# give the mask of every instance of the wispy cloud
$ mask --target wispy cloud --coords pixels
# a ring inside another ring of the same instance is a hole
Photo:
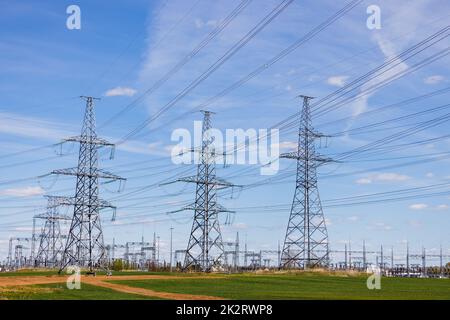
[[[171,149],[166,146],[160,141],[149,143],[131,140],[117,146],[117,149],[122,151],[139,154],[148,155],[169,156]]]
[[[416,203],[418,204],[413,204],[408,207],[412,210],[423,210],[428,208],[428,205],[423,203]]]
[[[0,195],[8,196],[21,197],[28,197],[32,196],[43,195],[44,194],[44,190],[40,187],[26,186],[28,187],[18,188],[14,188],[10,189],[0,190]]]
[[[105,92],[105,96],[109,97],[120,96],[126,96],[130,97],[135,95],[137,92],[137,90],[132,88],[126,87],[119,87],[121,86],[114,88],[109,90]]]
[[[391,225],[387,224],[384,222],[374,222],[370,228],[371,229],[383,230],[388,231],[393,229]]]
[[[424,83],[430,85],[438,84],[439,83],[444,81],[445,79],[446,78],[440,75],[432,75],[434,76],[429,76],[424,79]]]
[[[410,179],[412,178],[406,175],[395,173],[380,173],[378,174],[374,174],[367,177],[361,178],[357,180],[356,181],[357,184],[370,184],[374,182],[398,182],[405,181]]]
[[[72,135],[76,132],[75,127],[70,125],[71,124],[64,123],[33,117],[24,116],[12,113],[0,113],[0,132],[11,135],[34,138],[56,141],[65,137]]]
[[[346,83],[346,80],[350,77],[346,76],[332,76],[327,79],[327,83],[330,85],[339,87],[343,87]]]
[[[209,20],[205,21],[199,18],[195,19],[195,24],[196,28],[210,27],[212,28],[216,27],[217,23],[217,20]]]
[[[237,229],[247,229],[248,227],[246,223],[238,222],[237,222],[233,224],[233,227]]]

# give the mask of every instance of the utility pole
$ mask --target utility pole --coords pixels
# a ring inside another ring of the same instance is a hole
[[[114,262],[115,256],[115,239],[113,236],[112,254],[112,262]]]
[[[173,229],[175,228],[171,227],[170,230],[170,272],[172,272],[172,255],[173,257],[172,251],[173,233]]]
[[[409,245],[407,241],[406,243],[406,247],[407,245],[406,252],[406,267],[407,275],[409,278],[410,274],[409,261]]]
[[[244,266],[247,267],[247,234],[246,234],[244,246]]]
[[[35,266],[35,253],[36,237],[36,219],[37,218],[33,217],[32,238],[31,249],[31,253],[30,258],[32,267],[33,266]]]
[[[380,268],[382,273],[383,273],[384,267],[384,258],[383,249],[383,245],[381,245],[381,259]]]
[[[422,276],[425,277],[426,277],[427,273],[426,268],[426,252],[424,246],[422,249]]]
[[[278,239],[277,255],[278,260],[277,261],[278,266],[280,266],[281,262],[281,253],[280,242]]]
[[[365,240],[363,240],[363,269],[366,269],[367,268],[366,263],[366,251]]]
[[[348,268],[348,257],[347,244],[345,244],[344,252],[345,258],[345,264],[344,262],[345,270],[349,269]]]
[[[160,236],[157,236],[157,262],[159,266],[160,258]]]
[[[303,100],[303,108],[301,113],[299,130],[297,151],[280,155],[280,158],[285,158],[297,160],[296,187],[283,247],[283,251],[281,261],[281,268],[299,268],[306,269],[310,267],[321,266],[328,266],[329,262],[329,256],[328,235],[319,194],[317,182],[317,169],[320,165],[332,161],[317,154],[315,148],[315,140],[325,136],[314,131],[312,124],[311,113],[309,102],[312,98],[307,96],[300,96]]]
[[[89,267],[89,274],[94,274],[94,269],[102,267],[107,269],[106,254],[106,249],[104,243],[100,215],[100,209],[109,208],[115,210],[115,207],[108,202],[99,198],[99,180],[104,179],[108,182],[125,179],[99,168],[98,161],[98,150],[103,147],[109,147],[113,150],[114,144],[98,137],[96,131],[96,124],[94,108],[94,100],[99,100],[96,98],[83,96],[82,98],[86,100],[86,108],[82,128],[81,135],[67,139],[64,141],[80,143],[79,151],[78,166],[73,168],[58,170],[53,170],[52,174],[76,176],[76,186],[75,197],[73,198],[74,212],[65,247],[59,272],[61,273],[68,265],[77,265],[81,267]],[[113,213],[113,220],[115,216]]]
[[[392,245],[391,248],[391,273],[394,268],[394,250]]]
[[[153,239],[153,245],[152,258],[153,262],[155,265],[156,267],[156,261],[157,263],[156,256],[157,247],[156,238],[156,232],[154,232]]]
[[[352,258],[351,243],[349,239],[349,269],[353,268],[352,267]]]
[[[236,271],[239,265],[239,232],[237,232],[236,235],[235,245],[234,262],[234,267]]]

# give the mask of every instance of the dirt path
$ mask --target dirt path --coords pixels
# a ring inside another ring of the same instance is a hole
[[[103,280],[131,280],[152,279],[156,278],[140,278],[126,279],[122,279],[122,275],[117,277],[107,277],[104,279],[100,279],[96,277],[86,278],[82,281],[84,282],[93,285],[112,289],[118,291],[126,293],[135,294],[166,299],[179,300],[223,300],[224,298],[210,296],[173,293],[156,291],[137,287],[133,287],[126,285],[108,282]],[[182,277],[169,277],[172,279],[174,278],[179,279]],[[156,279],[162,279],[161,277]],[[168,277],[164,279],[168,279]]]
[[[101,287],[108,288],[113,290],[131,294],[136,294],[150,297],[154,297],[166,299],[183,300],[223,300],[223,298],[210,296],[185,294],[177,293],[162,292],[119,284],[107,282],[113,280],[130,280],[173,279],[182,280],[191,278],[189,277],[170,276],[158,275],[131,275],[127,276],[104,276],[90,277],[82,276],[81,279],[82,283],[88,284]],[[62,283],[66,282],[67,278],[66,276],[16,276],[14,277],[0,277],[0,288],[5,287],[25,286],[34,285],[58,283]],[[208,275],[203,277],[196,277],[196,279],[201,278],[210,278]]]
[[[12,277],[0,277],[0,287],[24,286],[29,285],[48,284],[57,283],[61,283],[66,282],[67,277],[59,276],[14,276]]]

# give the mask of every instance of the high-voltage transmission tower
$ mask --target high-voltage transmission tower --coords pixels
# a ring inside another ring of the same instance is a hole
[[[65,205],[71,205],[72,201],[68,197],[49,196],[45,196],[48,200],[46,213],[34,216],[35,219],[44,219],[44,225],[39,236],[39,247],[35,259],[35,266],[56,267],[61,260],[64,247],[63,241],[66,236],[61,233],[60,220],[70,221],[71,217],[59,213],[59,207]]]
[[[215,267],[219,267],[223,265],[225,261],[224,243],[223,242],[219,222],[219,213],[233,213],[217,203],[217,190],[236,186],[224,180],[216,177],[216,163],[215,159],[217,154],[223,155],[223,152],[216,152],[213,142],[213,138],[211,134],[211,116],[213,113],[209,111],[202,111],[204,117],[202,125],[202,144],[199,156],[199,163],[197,167],[197,175],[192,177],[181,178],[176,181],[196,183],[196,194],[195,203],[185,207],[177,211],[186,210],[194,210],[194,218],[188,244],[186,251],[183,269],[188,270],[192,269],[207,272],[211,271]]]
[[[294,159],[297,161],[296,186],[282,252],[280,268],[300,268],[304,269],[319,266],[328,266],[329,258],[328,235],[318,190],[317,179],[317,167],[332,160],[323,157],[316,153],[315,146],[315,140],[325,136],[314,131],[312,124],[310,107],[309,102],[312,97],[304,96],[300,96],[303,100],[303,107],[300,118],[300,125],[298,135],[298,144],[297,151],[280,155],[280,158]]]
[[[107,258],[102,229],[101,225],[100,210],[106,208],[111,208],[115,211],[115,207],[108,202],[99,198],[99,180],[104,179],[108,181],[124,180],[123,178],[98,168],[98,152],[100,148],[107,147],[114,149],[115,145],[101,138],[97,137],[95,115],[94,108],[93,97],[81,97],[87,101],[81,135],[67,139],[64,141],[80,143],[79,152],[78,167],[52,171],[53,174],[76,176],[76,186],[75,197],[72,198],[74,209],[72,220],[61,262],[60,272],[69,265],[76,265],[82,267],[88,267],[90,272],[93,273],[95,268],[105,268],[107,264]]]

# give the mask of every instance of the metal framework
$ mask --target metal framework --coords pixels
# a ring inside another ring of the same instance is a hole
[[[32,241],[32,238],[14,237],[9,238],[9,247],[7,261],[7,265],[9,269],[14,270],[20,269],[22,267],[29,265],[31,260],[32,254],[31,252],[29,258],[24,254],[23,250],[31,249],[23,244],[25,242],[31,245]]]
[[[106,253],[101,225],[100,210],[106,208],[116,209],[111,204],[99,198],[99,179],[105,179],[109,181],[124,180],[123,178],[98,168],[98,150],[103,147],[109,147],[114,148],[114,144],[97,137],[93,97],[83,97],[86,101],[86,107],[83,125],[81,135],[64,140],[70,142],[76,142],[80,144],[79,151],[78,167],[52,171],[53,174],[76,176],[76,191],[73,199],[74,211],[70,228],[61,263],[60,272],[69,265],[77,265],[81,267],[88,267],[91,274],[95,268],[103,268],[107,266]]]
[[[297,160],[296,186],[282,252],[280,268],[300,268],[304,269],[319,266],[327,266],[329,261],[328,235],[318,190],[317,179],[317,166],[332,161],[317,154],[315,148],[315,140],[325,136],[314,131],[312,124],[309,102],[312,97],[304,96],[300,96],[303,100],[303,108],[301,112],[297,151],[289,153],[283,154],[279,157]]]
[[[70,205],[72,201],[68,198],[55,196],[45,196],[47,199],[47,208],[46,213],[34,216],[35,219],[44,219],[44,225],[39,236],[39,246],[34,262],[36,266],[52,267],[56,267],[61,260],[64,247],[63,240],[68,237],[61,234],[60,221],[61,220],[71,221],[71,217],[59,213],[59,206],[64,205]]]
[[[200,161],[197,168],[197,175],[193,177],[182,178],[177,180],[183,182],[196,183],[196,196],[195,203],[185,207],[177,211],[186,210],[194,210],[194,218],[185,256],[183,270],[193,269],[199,271],[208,272],[225,264],[225,252],[219,222],[219,214],[224,212],[233,213],[217,203],[217,190],[224,188],[236,186],[220,178],[216,177],[216,169],[215,165],[216,151],[213,144],[213,138],[211,134],[211,116],[213,113],[209,111],[202,111],[204,117],[202,125],[202,144],[200,152]]]

